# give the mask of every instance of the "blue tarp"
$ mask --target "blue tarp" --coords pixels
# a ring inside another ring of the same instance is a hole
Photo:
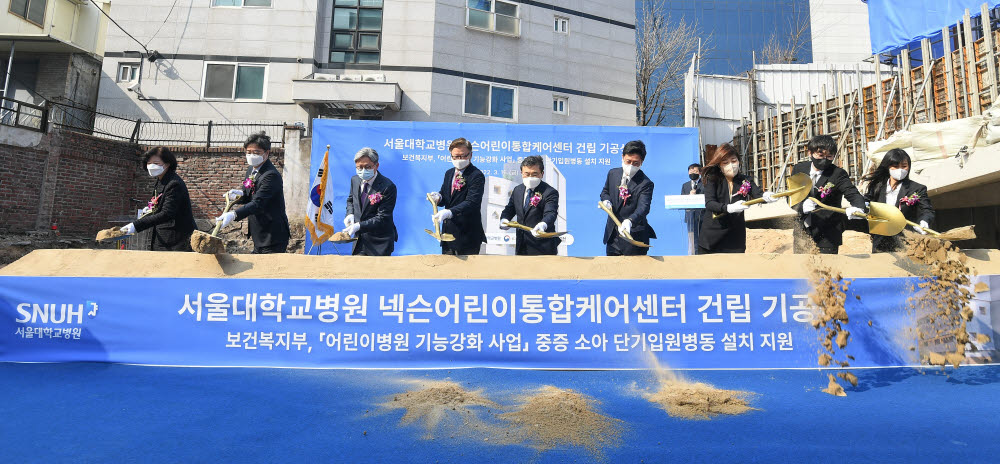
[[[869,19],[871,40],[873,54],[889,51],[906,45],[912,42],[938,34],[944,27],[953,25],[960,21],[967,8],[973,16],[980,14],[982,4],[986,3],[990,7],[1000,4],[1000,0],[868,0]]]

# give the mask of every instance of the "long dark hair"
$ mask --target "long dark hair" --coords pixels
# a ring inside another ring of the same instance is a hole
[[[732,156],[736,156],[738,160],[740,159],[738,151],[728,142],[717,147],[712,157],[707,164],[702,175],[707,182],[720,182],[724,177],[720,166],[722,161]],[[739,177],[739,172],[734,178]]]
[[[905,160],[909,168],[907,174],[903,180],[909,179],[909,170],[912,170],[912,160],[905,150],[899,148],[895,148],[888,151],[882,159],[881,162],[874,172],[863,177],[863,180],[868,182],[867,191],[869,197],[874,196],[875,189],[888,182],[890,175],[890,167],[899,164]]]

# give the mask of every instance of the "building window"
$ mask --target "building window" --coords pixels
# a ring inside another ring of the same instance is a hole
[[[512,120],[516,119],[516,88],[487,82],[466,80],[464,92],[464,114],[482,116],[501,119]]]
[[[137,80],[139,69],[139,63],[119,63],[117,77],[117,82],[122,83],[129,82],[133,82]]]
[[[519,6],[515,3],[497,0],[467,0],[467,27],[516,36],[519,36]]]
[[[569,20],[568,18],[556,16],[554,19],[554,32],[568,34],[569,30]]]
[[[334,9],[331,40],[330,62],[337,63],[378,64],[380,60],[380,53],[383,5],[383,0],[334,0]]]
[[[567,111],[568,99],[565,97],[557,97],[553,97],[553,111],[555,114],[566,115]]]
[[[204,99],[251,100],[264,100],[267,69],[267,65],[235,63],[206,63],[205,67],[203,89],[202,94]]]
[[[40,26],[43,25],[46,8],[46,0],[11,0],[9,10],[9,12],[28,21]]]
[[[254,8],[269,8],[273,5],[271,0],[212,0],[212,7],[231,7]]]
[[[985,306],[981,306],[980,305],[979,310],[980,315],[986,315],[986,308]]]

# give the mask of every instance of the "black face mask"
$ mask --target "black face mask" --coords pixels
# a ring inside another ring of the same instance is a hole
[[[690,180],[695,181],[700,177],[699,174],[697,174],[689,173],[689,176]]]
[[[824,158],[818,158],[820,159],[812,158],[812,164],[817,170],[822,171],[826,169],[833,164],[831,160]]]

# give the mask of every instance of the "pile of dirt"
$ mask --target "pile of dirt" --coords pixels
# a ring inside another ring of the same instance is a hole
[[[747,229],[747,245],[746,254],[793,254],[793,229]],[[868,254],[871,252],[871,237],[867,234],[854,231],[845,231],[843,235],[843,243],[839,250],[840,255]],[[811,239],[805,242],[811,244]]]
[[[668,381],[661,382],[659,390],[646,396],[649,401],[654,403],[666,411],[669,416],[685,419],[698,419],[707,420],[719,415],[738,415],[754,410],[749,404],[748,400],[753,394],[749,392],[719,389],[711,385],[703,383],[693,383],[682,381]]]
[[[124,236],[126,233],[122,232],[120,227],[110,227],[112,228],[105,229],[98,232],[96,236],[96,241],[101,242],[118,238]]]
[[[811,324],[819,331],[822,348],[819,352],[818,365],[826,367],[834,364],[847,368],[853,358],[845,352],[851,333],[846,327],[850,320],[846,310],[846,293],[852,281],[843,279],[841,274],[827,267],[813,266],[810,273],[810,283],[812,288],[809,294],[809,299],[815,310]],[[847,396],[834,375],[829,375],[829,383],[824,392],[837,396]],[[836,375],[857,387],[857,377],[847,371]]]
[[[546,450],[560,445],[581,446],[598,455],[603,448],[617,446],[621,437],[622,421],[602,414],[596,410],[596,400],[570,389],[563,389],[552,386],[544,386],[535,393],[526,398],[525,402],[512,412],[501,414],[500,418],[510,423],[513,427],[512,436],[520,438],[540,450]]]
[[[485,428],[485,423],[478,417],[472,407],[499,408],[498,404],[484,397],[481,391],[471,391],[454,382],[448,381],[419,382],[416,389],[400,394],[394,395],[392,399],[382,404],[386,410],[404,409],[405,412],[400,422],[403,425],[422,422],[427,434],[425,438],[433,438],[440,423],[448,418],[459,422],[459,428],[467,432]]]
[[[908,299],[908,308],[917,316],[917,332],[922,362],[933,365],[953,365],[956,369],[965,360],[966,346],[971,340],[965,324],[973,319],[973,309],[968,305],[973,296],[970,286],[970,276],[974,274],[967,263],[967,256],[950,242],[927,236],[911,234],[906,237],[906,254],[911,261],[923,266],[924,271],[918,284],[916,294]],[[977,337],[977,342],[982,342],[985,337]]]

